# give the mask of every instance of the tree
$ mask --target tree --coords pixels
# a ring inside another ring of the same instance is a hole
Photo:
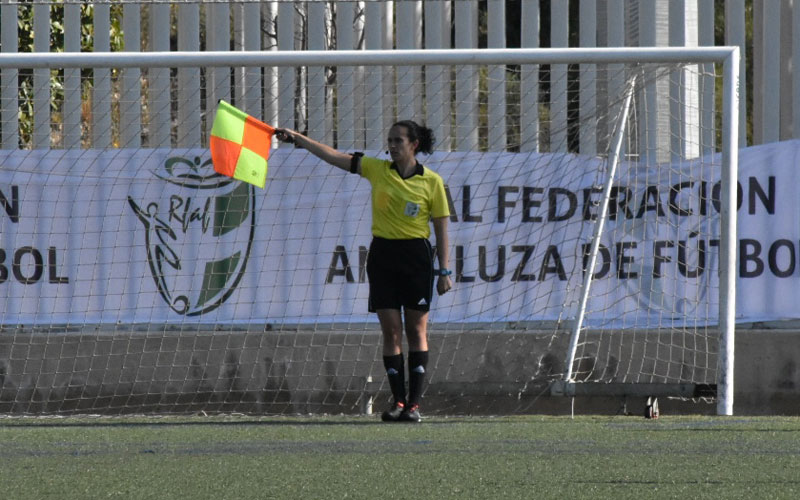
[[[33,71],[29,69],[19,70],[19,90],[20,148],[30,144],[33,130]],[[34,3],[29,1],[17,5],[18,51],[22,53],[34,53]],[[54,52],[64,52],[65,45],[64,4],[49,4],[50,20],[49,51]],[[81,51],[90,52],[94,49],[94,6],[90,4],[80,4],[80,41]],[[60,105],[63,101],[64,92],[63,85],[63,70],[52,70],[50,75],[51,107],[51,124],[56,129],[61,123]],[[121,24],[122,4],[112,4],[111,27],[110,37],[111,51],[120,51],[123,47],[123,34]],[[89,92],[92,86],[91,69],[83,69],[82,74],[83,92]]]

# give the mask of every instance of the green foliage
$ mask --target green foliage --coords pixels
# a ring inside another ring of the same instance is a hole
[[[19,73],[19,98],[20,140],[21,146],[30,144],[33,131],[33,96],[34,92],[33,71],[22,69]],[[47,8],[45,4],[24,3],[17,5],[18,51],[25,53],[34,52],[35,35],[34,24],[34,8]],[[66,35],[64,3],[49,5],[49,52],[63,52],[65,48],[65,33]],[[89,52],[94,51],[94,22],[95,8],[93,4],[80,4],[80,51]],[[51,70],[49,80],[51,119],[51,125],[57,128],[61,120],[59,109],[64,96],[63,81],[63,71]],[[112,4],[110,20],[110,51],[121,51],[124,45],[121,21],[122,4]],[[82,93],[88,93],[92,85],[90,69],[83,69],[82,74]]]
[[[34,5],[30,3],[23,4],[17,6],[18,26],[18,51],[23,52],[34,52]],[[53,52],[63,52],[65,43],[64,4],[51,4],[49,13],[50,23],[49,50]],[[80,4],[80,43],[81,51],[88,52],[93,51],[94,31],[94,20],[95,8],[93,4]],[[110,20],[110,51],[121,51],[124,46],[121,22],[123,5],[117,3],[110,6],[111,13]],[[47,7],[39,3],[38,7]]]
[[[745,0],[745,67],[740,68],[740,73],[745,85],[745,101],[740,105],[751,111],[754,104],[753,96],[754,67],[753,69],[754,54],[753,50],[754,44],[753,36],[754,30],[754,0]],[[714,43],[718,46],[727,45],[725,33],[725,0],[715,0],[715,26]],[[746,130],[747,144],[753,144],[753,112],[748,112],[746,120]],[[718,78],[716,90],[717,109],[722,109],[722,101],[721,80]],[[717,120],[716,127],[718,132],[717,143],[721,142],[721,114],[717,114]],[[745,144],[740,144],[740,147],[745,147]]]

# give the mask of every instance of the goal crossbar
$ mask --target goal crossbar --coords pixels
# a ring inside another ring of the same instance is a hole
[[[48,68],[52,67],[71,68],[87,67],[108,68],[161,67],[194,67],[271,66],[284,67],[307,66],[369,66],[392,65],[425,65],[446,64],[450,65],[539,64],[677,63],[723,63],[729,59],[738,61],[738,47],[705,47],[690,49],[672,47],[668,48],[554,49],[480,49],[418,50],[264,51],[239,51],[124,52],[60,53],[0,53],[0,68]]]

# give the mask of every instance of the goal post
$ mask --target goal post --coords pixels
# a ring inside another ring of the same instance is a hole
[[[717,413],[733,412],[733,341],[735,314],[738,48],[533,49],[0,54],[0,77],[12,75],[21,83],[13,97],[3,88],[0,135],[0,414],[244,412],[249,413],[359,413],[388,400],[376,317],[368,313],[366,262],[371,235],[369,183],[325,165],[303,150],[284,144],[271,151],[265,190],[217,176],[211,167],[208,140],[217,99],[223,98],[258,118],[283,117],[291,123],[275,123],[328,139],[332,146],[385,158],[385,123],[407,119],[436,125],[435,153],[420,156],[420,163],[440,173],[447,184],[454,291],[434,299],[429,320],[431,354],[423,410],[433,414],[551,412],[564,398],[550,398],[551,386],[570,396],[615,391],[619,384],[637,385],[649,395],[671,386],[679,397],[695,398],[697,388],[716,385]],[[421,102],[413,117],[404,102]]]
[[[669,380],[668,369],[662,374],[653,373],[642,381],[636,376],[618,383],[605,377],[596,377],[591,367],[585,375],[585,382],[600,382],[596,385],[589,383],[577,384],[575,371],[583,360],[597,361],[589,354],[578,355],[578,346],[602,342],[602,340],[589,340],[591,327],[587,327],[584,322],[605,221],[619,215],[608,213],[612,190],[617,186],[616,171],[619,161],[623,138],[630,115],[630,105],[634,95],[635,76],[630,78],[619,116],[607,168],[608,175],[603,186],[603,194],[590,250],[584,262],[584,278],[565,363],[564,378],[553,383],[552,392],[557,395],[575,396],[670,396],[684,398],[717,397],[717,414],[730,416],[733,412],[733,373],[735,321],[736,209],[737,141],[733,136],[738,129],[737,119],[731,115],[738,113],[738,103],[735,97],[738,79],[738,70],[732,54],[722,62],[728,83],[723,86],[723,119],[721,165],[718,197],[720,216],[720,223],[717,243],[719,247],[719,320],[716,377],[704,383],[686,383],[683,373]],[[673,185],[673,194],[676,185],[682,186],[695,184],[691,174],[686,177],[678,176],[678,183]],[[679,110],[682,119],[686,119],[689,113]],[[653,377],[662,379],[662,383],[652,384]],[[682,318],[677,323],[691,322],[690,318]],[[659,85],[654,80],[644,85]],[[660,253],[655,260],[664,262]],[[680,109],[680,105],[672,101],[671,105]],[[701,255],[705,261],[705,249],[701,249]],[[691,236],[696,238],[701,231],[696,231]],[[684,158],[672,151],[673,157]],[[669,119],[674,119],[674,108]],[[654,363],[659,363],[656,353]],[[647,294],[647,290],[641,289],[642,294]],[[707,111],[700,109],[698,115]]]
[[[722,125],[722,159],[723,167],[721,175],[722,194],[722,218],[724,222],[721,229],[721,264],[725,270],[720,272],[720,287],[721,291],[719,320],[721,332],[720,340],[721,344],[718,366],[719,372],[718,377],[719,381],[717,411],[718,415],[733,415],[734,389],[734,370],[736,303],[737,229],[737,202],[736,198],[738,180],[739,92],[739,48],[733,48],[728,56],[723,61],[723,71],[724,75]]]

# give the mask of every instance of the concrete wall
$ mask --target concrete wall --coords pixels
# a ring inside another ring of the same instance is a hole
[[[173,413],[219,412],[268,413],[364,413],[373,397],[375,411],[380,411],[389,399],[381,358],[380,335],[368,325],[361,331],[265,331],[263,326],[232,331],[175,329],[156,332],[151,330],[40,332],[6,328],[0,332],[0,414],[82,413],[115,414],[156,412]],[[549,383],[562,372],[567,335],[553,336],[551,332],[473,330],[466,333],[450,333],[434,330],[431,334],[432,355],[424,404],[426,414],[503,414],[520,413],[569,414],[573,408],[571,398],[550,396]],[[736,347],[735,415],[800,414],[800,369],[800,329],[770,329],[750,327],[737,330]],[[574,412],[608,414],[644,411],[644,398],[579,397],[574,400]],[[716,405],[707,401],[659,399],[662,414],[690,413],[715,414]]]

